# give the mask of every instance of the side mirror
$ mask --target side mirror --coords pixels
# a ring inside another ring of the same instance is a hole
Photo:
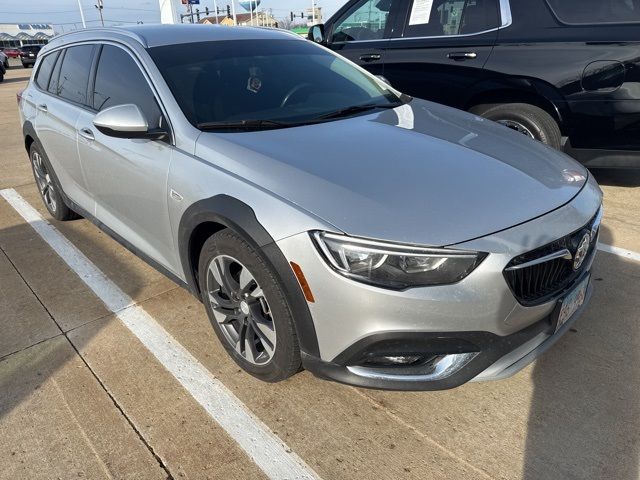
[[[316,43],[322,43],[325,41],[324,34],[324,24],[318,24],[312,26],[309,30],[308,39]]]
[[[100,132],[108,136],[119,138],[129,138],[162,139],[169,133],[163,129],[149,129],[148,123],[144,115],[138,106],[134,104],[123,104],[107,108],[101,111],[94,117],[93,124]]]

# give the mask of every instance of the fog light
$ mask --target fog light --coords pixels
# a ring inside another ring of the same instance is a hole
[[[417,355],[397,356],[384,356],[374,357],[370,360],[378,359],[389,362],[385,365],[380,363],[371,364],[369,359],[366,365],[348,366],[347,370],[358,376],[380,380],[393,381],[411,381],[420,382],[441,380],[450,376],[459,371],[477,356],[479,352],[469,352],[469,353],[430,355],[424,356]],[[412,359],[414,363],[391,363],[389,359]]]
[[[390,366],[397,365],[404,366],[413,364],[424,358],[420,355],[407,355],[405,356],[380,356],[372,357],[366,360],[365,364],[372,366]]]

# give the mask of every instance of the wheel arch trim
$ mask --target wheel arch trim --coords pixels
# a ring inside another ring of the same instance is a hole
[[[313,356],[319,356],[318,342],[312,317],[302,290],[286,258],[271,236],[257,218],[253,209],[247,204],[232,196],[222,194],[197,201],[187,208],[180,219],[178,230],[178,243],[180,260],[186,281],[193,295],[202,300],[198,283],[197,263],[199,256],[198,244],[194,244],[194,235],[202,225],[210,224],[212,233],[226,227],[231,229],[248,241],[278,274],[294,323],[301,350]]]
[[[552,115],[561,126],[569,127],[571,113],[569,107],[563,95],[552,85],[534,79],[513,77],[506,79],[496,79],[484,81],[474,86],[472,94],[468,99],[463,109],[468,110],[474,106],[486,103],[509,103],[505,99],[519,100],[525,103],[532,103],[525,100],[535,98],[538,102],[533,104],[542,108]]]

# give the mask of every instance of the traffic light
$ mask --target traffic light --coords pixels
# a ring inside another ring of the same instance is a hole
[[[229,17],[231,17],[230,5],[228,5],[226,6],[227,12],[227,17],[231,18]]]

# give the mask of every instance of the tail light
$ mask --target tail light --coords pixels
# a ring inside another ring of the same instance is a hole
[[[16,98],[19,106],[22,100],[22,96],[25,89],[22,89],[16,93]]]

